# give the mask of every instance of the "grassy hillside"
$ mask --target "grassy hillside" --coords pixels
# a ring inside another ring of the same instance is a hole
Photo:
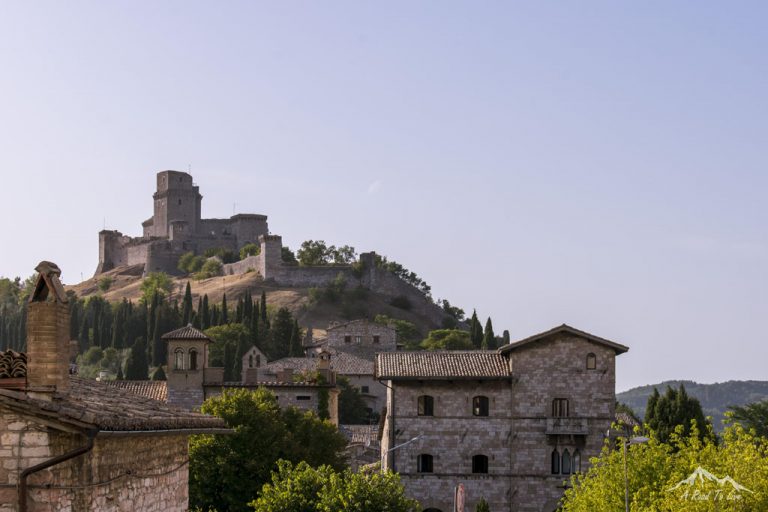
[[[733,381],[711,384],[701,384],[691,381],[666,381],[662,383],[634,388],[622,393],[617,394],[617,400],[628,405],[637,413],[640,418],[644,418],[647,400],[655,386],[663,394],[668,386],[679,387],[680,383],[684,385],[688,394],[697,398],[701,403],[705,416],[712,416],[714,426],[717,431],[722,430],[722,420],[728,407],[734,405],[743,405],[749,403],[768,399],[768,381]]]

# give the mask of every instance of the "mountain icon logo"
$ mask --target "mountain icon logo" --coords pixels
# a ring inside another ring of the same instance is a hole
[[[739,483],[729,476],[720,478],[700,466],[699,465],[690,475],[666,491],[684,490],[683,498],[706,499],[737,499],[740,493],[747,493],[754,494],[754,492]],[[691,496],[690,490],[696,486],[702,485],[710,481],[715,484],[717,488],[713,496],[711,493],[703,494],[698,490]],[[723,493],[728,493],[724,496],[723,497]]]

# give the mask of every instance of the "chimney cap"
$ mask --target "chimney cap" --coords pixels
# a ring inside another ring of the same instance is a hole
[[[30,296],[29,302],[41,302],[49,300],[49,295],[52,293],[50,300],[67,304],[68,300],[65,291],[59,279],[61,272],[60,268],[54,263],[49,261],[42,261],[34,268],[38,273],[37,280],[33,292]]]

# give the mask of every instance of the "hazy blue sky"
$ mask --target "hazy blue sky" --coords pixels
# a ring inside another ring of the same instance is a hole
[[[155,171],[190,169],[203,194],[203,216],[224,217],[235,211],[268,214],[272,231],[294,249],[308,237],[376,251],[405,264],[432,285],[435,296],[493,319],[497,333],[507,328],[515,340],[565,323],[631,346],[617,361],[617,389],[678,377],[708,382],[736,379],[766,379],[768,288],[767,134],[768,114],[767,4],[763,2],[220,2],[4,2],[0,3],[0,229],[0,276],[28,276],[41,258],[58,262],[69,284],[93,273],[97,263],[97,233],[103,226],[136,236],[151,213]]]

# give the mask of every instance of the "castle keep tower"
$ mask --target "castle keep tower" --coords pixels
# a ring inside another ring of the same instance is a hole
[[[154,202],[154,213],[151,225],[145,222],[146,235],[158,237],[168,237],[171,222],[185,222],[190,233],[196,233],[199,227],[201,218],[201,204],[202,196],[199,192],[199,187],[193,184],[192,176],[184,172],[172,171],[162,171],[157,174],[157,189],[153,196]]]

